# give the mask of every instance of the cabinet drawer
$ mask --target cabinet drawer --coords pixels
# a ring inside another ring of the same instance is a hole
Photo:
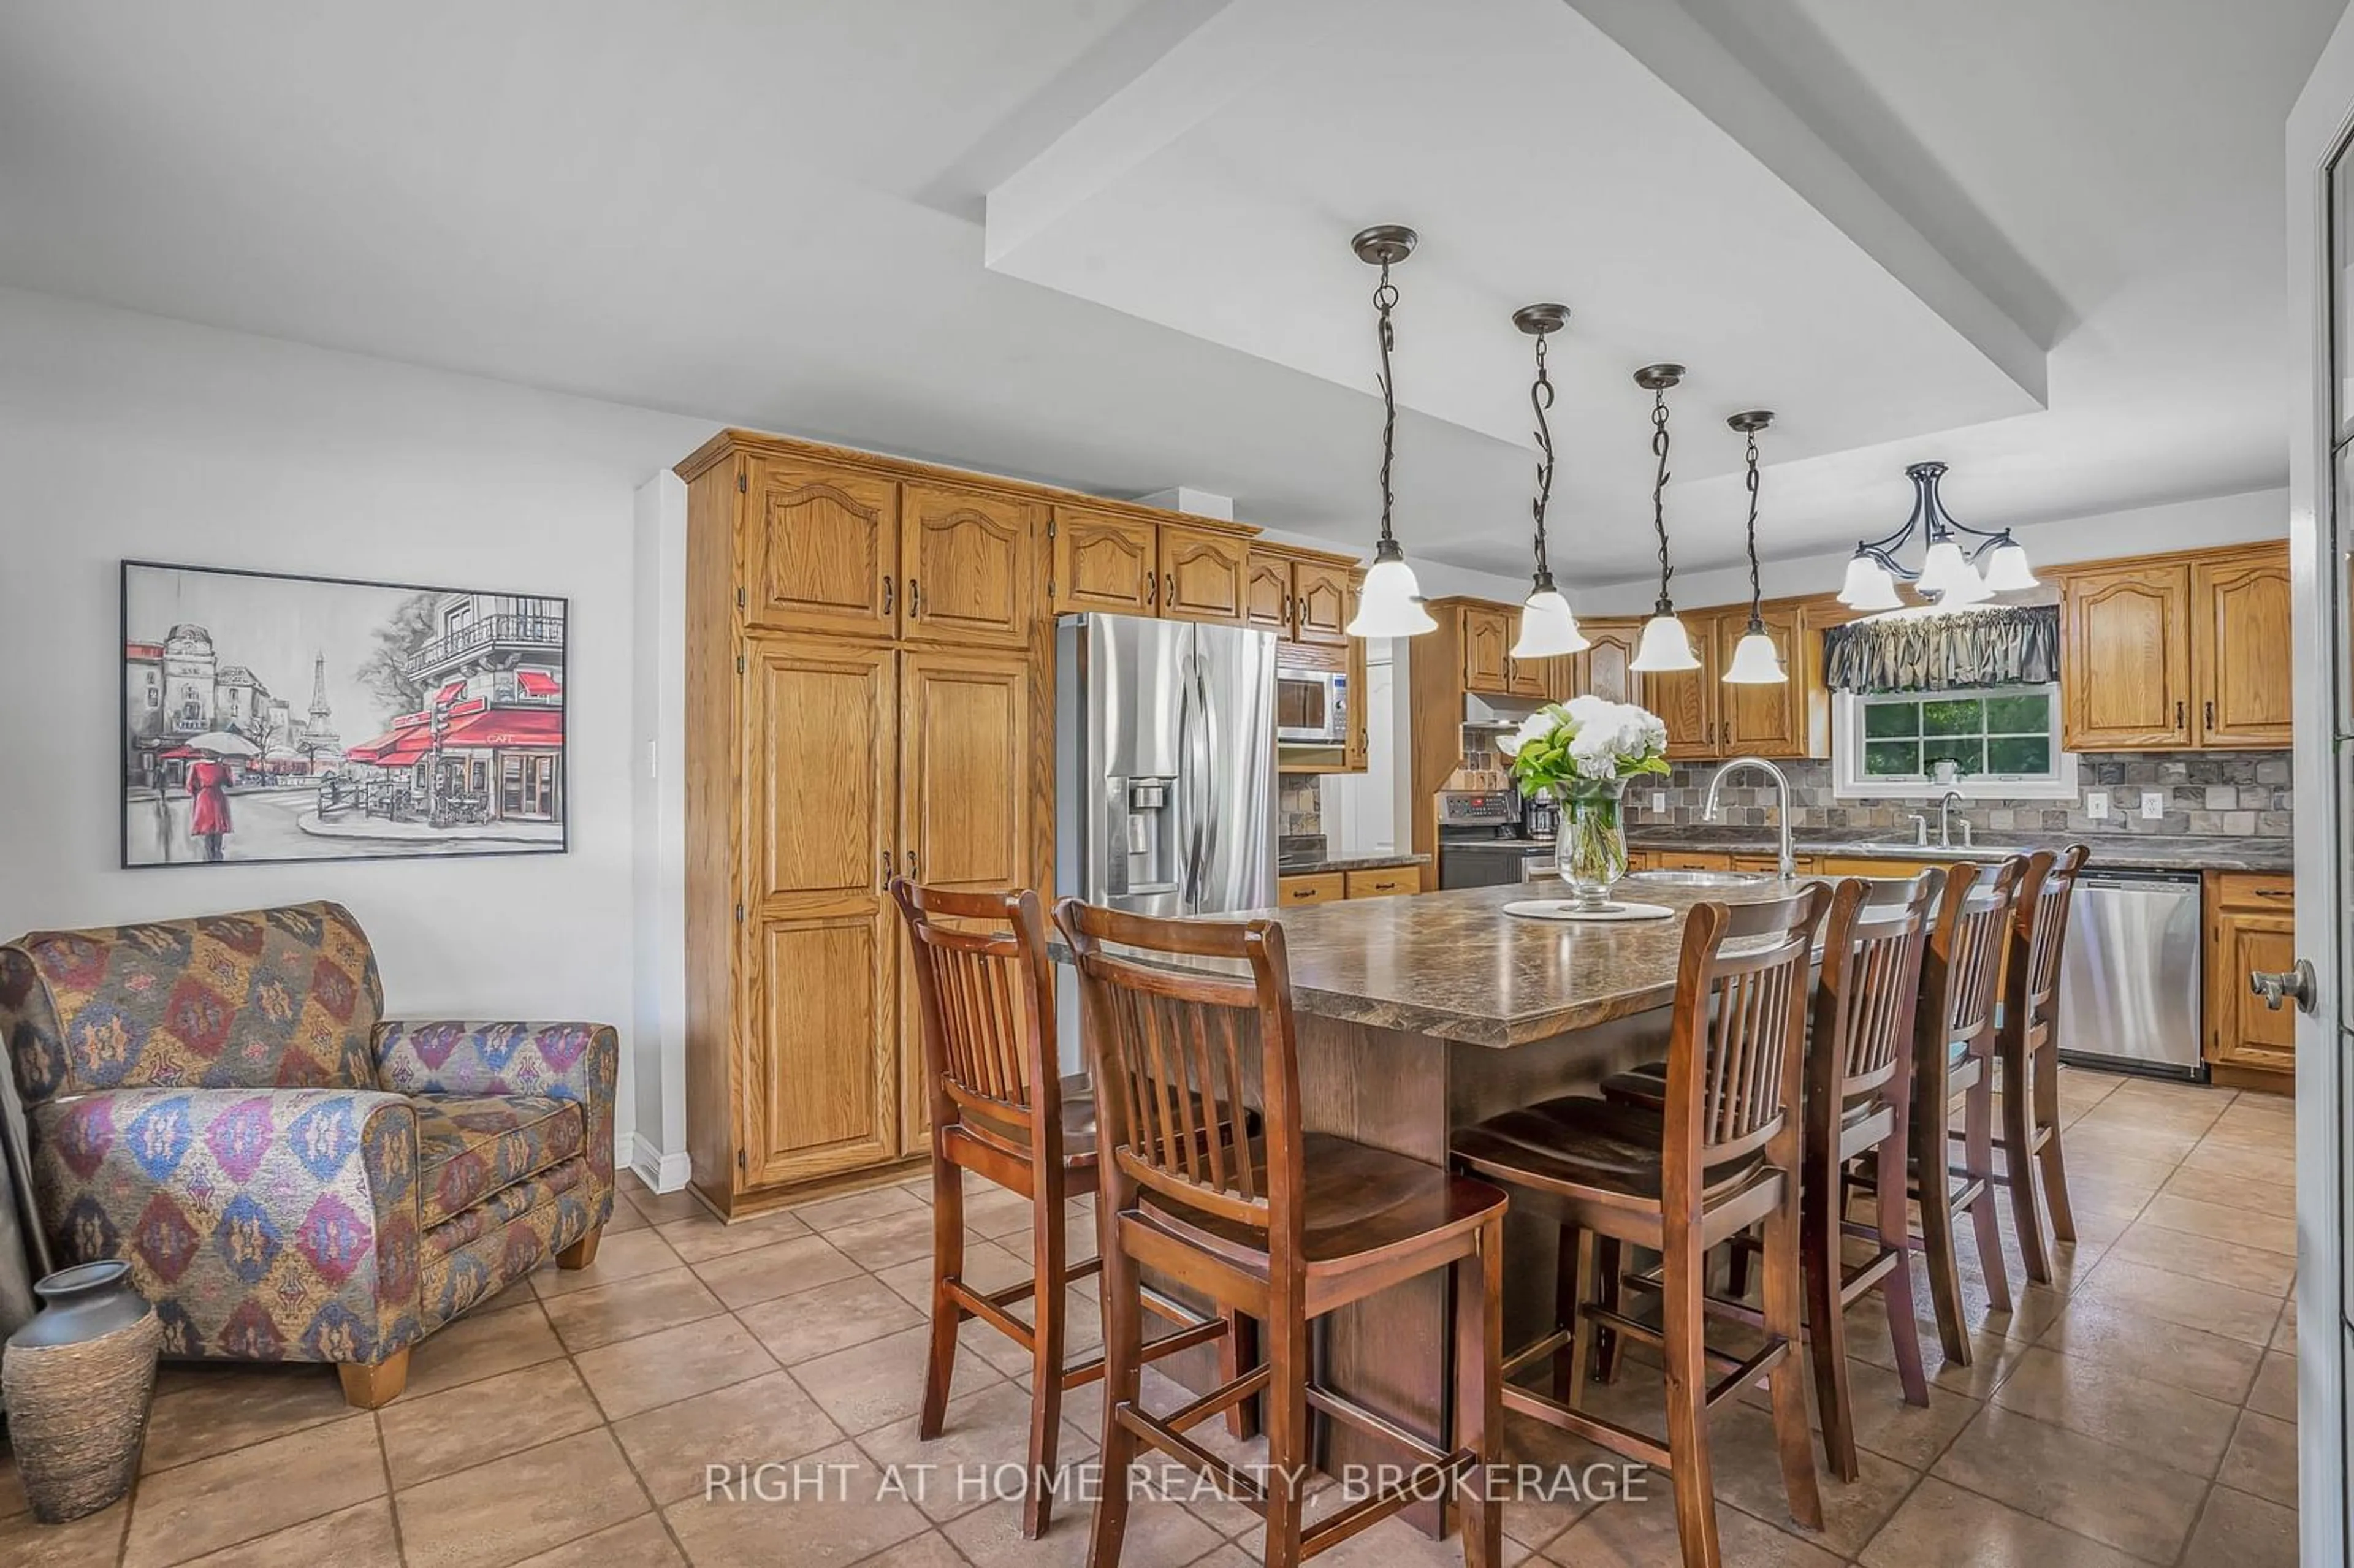
[[[1339,901],[1348,896],[1345,874],[1340,872],[1327,872],[1278,878],[1278,905],[1286,906]]]
[[[2293,877],[2285,874],[2217,873],[2210,877],[2216,908],[2285,913],[2293,912]]]
[[[1352,899],[1366,897],[1416,894],[1421,890],[1420,869],[1417,865],[1348,871],[1344,874],[1346,897]]]

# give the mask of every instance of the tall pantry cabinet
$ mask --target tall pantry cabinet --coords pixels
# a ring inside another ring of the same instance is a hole
[[[924,1152],[920,1030],[888,879],[902,871],[946,887],[1051,886],[1052,721],[1049,505],[1018,487],[837,450],[728,431],[688,459],[686,775],[689,1139],[695,1187],[731,1217]]]

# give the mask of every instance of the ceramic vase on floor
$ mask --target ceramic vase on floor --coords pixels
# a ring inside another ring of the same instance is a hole
[[[43,1308],[10,1338],[0,1361],[0,1394],[4,1394],[17,1469],[34,1517],[43,1523],[62,1523],[100,1510],[126,1494],[137,1471],[162,1339],[162,1326],[149,1304],[130,1284],[128,1264],[107,1259],[59,1270],[34,1283]]]

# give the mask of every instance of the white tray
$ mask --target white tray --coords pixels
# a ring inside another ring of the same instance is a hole
[[[1577,922],[1612,923],[1669,918],[1675,913],[1669,906],[1629,901],[1614,901],[1590,911],[1580,910],[1563,900],[1523,900],[1506,904],[1502,908],[1505,914],[1529,918]]]

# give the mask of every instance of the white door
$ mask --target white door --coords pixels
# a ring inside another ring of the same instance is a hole
[[[2264,980],[2301,1012],[2296,1030],[2300,1557],[2305,1568],[2334,1568],[2349,1561],[2348,1486],[2349,1271],[2354,1265],[2349,1233],[2349,1045],[2354,1045],[2354,925],[2340,916],[2354,887],[2346,855],[2354,839],[2354,644],[2349,634],[2348,567],[2354,536],[2354,18],[2339,24],[2292,112],[2286,134],[2290,335],[2293,347],[2290,549],[2294,588],[2296,847],[2297,970]]]

